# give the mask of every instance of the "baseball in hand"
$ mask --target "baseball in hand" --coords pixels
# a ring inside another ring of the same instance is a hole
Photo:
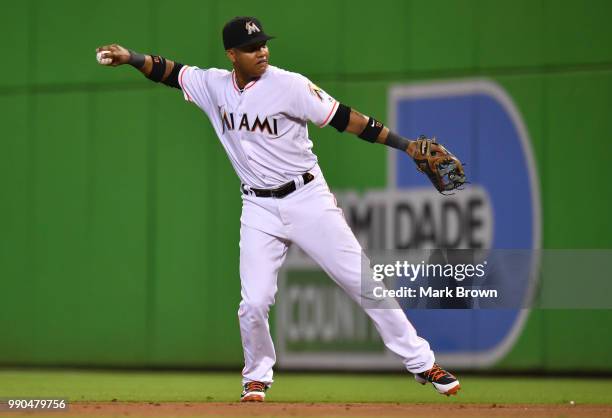
[[[112,58],[108,57],[105,56],[111,52],[109,51],[101,51],[96,53],[96,58],[99,64],[104,65],[108,65],[112,64]]]

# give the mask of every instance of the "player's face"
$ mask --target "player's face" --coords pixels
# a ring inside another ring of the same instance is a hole
[[[252,78],[260,77],[264,73],[268,66],[269,55],[269,51],[265,41],[234,49],[232,54],[228,54],[237,70],[246,75]]]

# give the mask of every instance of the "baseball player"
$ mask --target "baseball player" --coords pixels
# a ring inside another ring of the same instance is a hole
[[[240,237],[240,261],[241,299],[238,312],[245,363],[243,370],[241,401],[263,401],[267,390],[273,382],[273,367],[276,357],[267,317],[277,289],[277,274],[291,244],[296,244],[321,266],[326,273],[358,303],[362,295],[361,282],[362,248],[347,224],[330,191],[312,150],[313,144],[306,124],[310,121],[321,128],[330,125],[341,132],[349,132],[370,143],[380,143],[408,153],[417,161],[417,167],[430,176],[439,190],[451,190],[462,183],[463,173],[458,161],[446,158],[441,165],[431,159],[441,152],[434,141],[422,138],[414,142],[401,137],[373,118],[366,116],[336,100],[305,77],[270,65],[267,41],[273,38],[265,33],[260,21],[253,17],[236,17],[225,24],[222,33],[224,48],[234,70],[187,66],[160,56],[140,54],[115,44],[97,48],[98,63],[110,66],[128,64],[138,69],[149,79],[181,90],[186,101],[194,103],[207,115],[241,182],[242,206]],[[419,337],[401,309],[365,309],[381,336],[387,348],[401,357],[406,368],[422,385],[430,381],[440,394],[455,395],[460,388],[457,378],[436,364],[428,342]]]

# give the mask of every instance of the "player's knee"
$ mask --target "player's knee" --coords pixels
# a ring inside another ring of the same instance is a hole
[[[256,299],[242,300],[240,303],[238,313],[239,317],[243,317],[253,319],[251,320],[256,320],[260,318],[267,318],[270,308],[274,300],[270,298],[258,298]]]

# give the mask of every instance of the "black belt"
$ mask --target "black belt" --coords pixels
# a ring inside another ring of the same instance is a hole
[[[257,197],[269,197],[282,198],[288,195],[296,190],[296,185],[294,181],[290,181],[274,189],[264,189],[246,188],[245,185],[242,185],[241,189],[244,195],[254,194]],[[301,175],[304,182],[304,185],[309,183],[314,179],[314,175],[308,172]]]

